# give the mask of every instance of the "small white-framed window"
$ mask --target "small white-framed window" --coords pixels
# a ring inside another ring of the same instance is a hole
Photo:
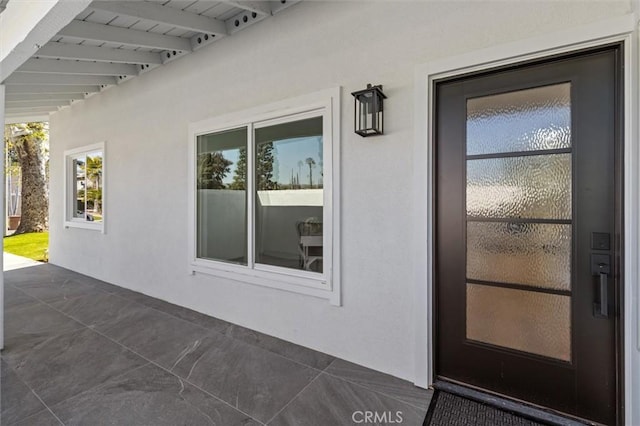
[[[192,271],[216,275],[231,279],[326,298],[338,306],[340,299],[338,268],[339,198],[339,89],[332,89],[222,117],[201,121],[190,126],[190,206],[192,210],[189,241],[190,245],[189,260]]]
[[[64,195],[65,201],[64,226],[97,230],[104,232],[105,210],[104,201],[105,177],[105,151],[104,142],[69,150],[64,152],[65,176],[65,188]]]

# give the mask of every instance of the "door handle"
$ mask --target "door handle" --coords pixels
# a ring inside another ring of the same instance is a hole
[[[608,311],[608,274],[601,272],[599,275],[599,289],[600,297],[599,310],[597,313],[598,316],[605,318],[609,318]]]
[[[593,302],[593,308],[594,316],[602,318],[609,318],[608,287],[608,283],[610,272],[610,256],[601,254],[592,254],[591,260],[592,262],[592,275],[599,278],[598,284],[599,302]]]

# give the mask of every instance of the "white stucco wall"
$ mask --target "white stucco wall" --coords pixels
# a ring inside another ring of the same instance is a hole
[[[416,64],[629,13],[629,1],[567,2],[314,2],[301,3],[276,16],[220,42],[54,114],[51,119],[50,262],[74,270],[401,377],[414,380],[412,302],[414,297],[412,244],[413,170],[413,75]],[[325,300],[202,275],[187,274],[187,123],[336,86],[342,86],[342,183],[342,307],[333,307]],[[106,141],[106,233],[63,228],[63,150]],[[350,92],[364,88],[369,83],[385,85],[385,136],[364,139],[353,133],[353,107]]]

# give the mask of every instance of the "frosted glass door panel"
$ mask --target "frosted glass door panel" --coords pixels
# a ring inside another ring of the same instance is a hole
[[[571,145],[571,112],[570,83],[559,84],[471,99],[467,100],[467,155],[569,148]]]
[[[466,274],[467,280],[466,337],[471,340],[566,361],[571,361],[571,345],[572,195],[571,107],[570,85],[566,83],[504,93],[467,100],[466,177]]]
[[[537,287],[567,290],[571,290],[571,225],[563,224],[518,223],[500,222],[471,222],[467,222],[467,278],[477,280],[528,285]]]
[[[553,154],[528,156],[467,160],[467,214],[474,217],[507,218],[564,219],[571,219],[571,154]]]
[[[467,306],[466,313],[467,339],[567,361],[571,361],[571,298],[567,296],[480,285],[467,284]]]

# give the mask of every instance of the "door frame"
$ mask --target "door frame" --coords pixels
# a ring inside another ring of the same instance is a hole
[[[623,43],[624,64],[623,143],[624,225],[625,232],[624,247],[623,315],[621,319],[623,364],[620,368],[623,380],[623,411],[626,424],[640,424],[640,405],[626,402],[640,400],[640,310],[637,284],[639,276],[638,260],[640,256],[640,149],[638,141],[639,131],[639,46],[638,17],[635,13],[533,38],[492,47],[416,66],[414,82],[414,121],[415,125],[414,162],[414,239],[413,243],[414,263],[414,384],[426,388],[434,383],[434,347],[435,315],[433,294],[435,289],[433,265],[435,250],[433,243],[434,227],[434,143],[434,84],[438,80],[578,51],[619,42]]]

